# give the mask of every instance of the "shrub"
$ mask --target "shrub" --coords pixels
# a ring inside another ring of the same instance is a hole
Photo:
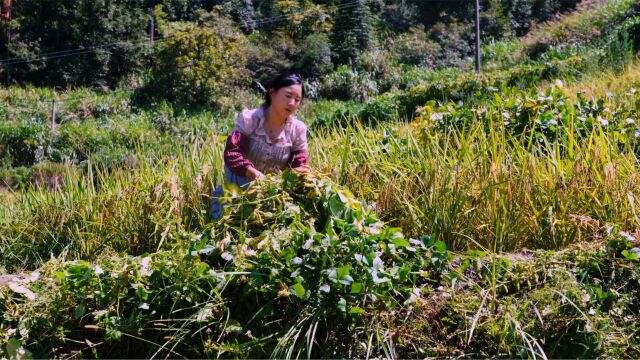
[[[463,22],[452,19],[448,23],[440,22],[436,23],[433,27],[429,29],[428,34],[429,38],[437,40],[442,46],[442,50],[437,54],[435,66],[442,67],[454,66],[461,67],[468,63],[467,57],[473,53],[473,45],[475,40],[473,23],[469,22]]]
[[[97,357],[150,357],[154,354],[193,357],[232,355],[261,358],[270,353],[274,358],[306,350],[309,356],[322,357],[358,350],[359,344],[352,339],[355,330],[363,340],[369,335],[362,327],[367,312],[391,309],[416,300],[420,292],[412,286],[417,280],[438,279],[451,258],[444,244],[425,237],[420,240],[405,238],[399,229],[386,226],[377,217],[373,209],[357,199],[346,189],[325,178],[286,172],[254,183],[244,192],[227,187],[222,220],[210,224],[197,235],[173,230],[170,236],[175,242],[173,249],[137,256],[106,256],[92,263],[84,261],[51,261],[27,279],[15,279],[8,289],[0,288],[0,310],[10,308],[14,311],[0,311],[1,329],[21,329],[0,338],[0,356],[4,356],[8,343],[33,352],[36,357],[49,357],[53,354],[92,354]],[[314,334],[304,339],[298,336],[308,331]],[[49,331],[51,322],[56,322],[56,331]],[[89,350],[85,345],[90,341],[96,345]],[[120,196],[139,196],[128,191]]]
[[[369,48],[373,42],[373,28],[371,25],[371,16],[369,11],[367,2],[363,0],[352,1],[352,6],[344,6],[339,9],[334,19],[335,24],[332,30],[331,38],[335,57],[334,62],[340,64],[344,64],[352,62],[357,59],[358,55],[363,51]],[[347,4],[344,0],[340,3]]]
[[[446,131],[453,129],[465,129],[475,122],[485,124],[487,129],[502,128],[515,139],[520,138],[531,139],[536,142],[549,142],[560,141],[565,144],[569,138],[584,137],[591,135],[594,129],[601,129],[611,134],[610,138],[621,146],[631,143],[636,149],[640,147],[636,138],[640,133],[636,124],[639,114],[633,109],[616,108],[610,97],[587,99],[580,95],[576,102],[571,101],[562,87],[562,82],[559,81],[542,92],[522,92],[505,86],[501,92],[493,88],[493,99],[488,99],[477,106],[462,103],[430,101],[416,111],[419,115],[416,120],[423,122],[425,136],[435,129]],[[636,97],[635,93],[627,96]]]
[[[559,12],[575,9],[576,5],[581,1],[579,0],[537,0],[533,2],[532,10],[532,14],[537,21],[546,21],[551,19],[553,15]]]
[[[366,124],[370,125],[388,122],[398,119],[398,106],[394,99],[390,96],[381,96],[366,104],[360,112],[358,117]]]
[[[331,59],[332,53],[329,39],[327,35],[323,33],[313,33],[305,38],[302,46],[303,54],[296,66],[299,72],[306,77],[317,77],[322,76],[330,72],[334,68]]]
[[[403,71],[402,66],[394,58],[393,54],[387,49],[383,47],[373,47],[359,56],[355,66],[361,73],[365,73],[374,81],[377,88],[377,93],[384,93],[393,88],[397,88],[400,83]]]
[[[438,55],[442,49],[441,45],[436,42],[429,39],[423,29],[413,27],[407,32],[400,35],[394,38],[387,40],[386,45],[398,62],[405,64],[424,66],[431,68],[435,65]]]
[[[344,128],[358,119],[361,108],[362,109],[363,105],[359,103],[346,103],[348,105],[327,111],[318,112],[315,116],[311,129],[314,132],[319,129]]]
[[[323,98],[331,99],[352,100],[352,99],[364,102],[368,100],[371,96],[377,95],[378,91],[377,85],[375,81],[369,73],[363,73],[347,65],[341,65],[333,72],[323,79],[320,93]]]
[[[51,134],[46,122],[34,118],[29,120],[24,120],[11,123],[0,123],[0,158],[4,159],[13,166],[30,166],[45,159],[52,151],[51,144]]]
[[[10,74],[13,80],[20,82],[32,82],[38,84],[67,85],[83,84],[87,85],[104,84],[115,85],[120,80],[146,66],[150,49],[149,42],[145,41],[149,22],[147,8],[147,0],[131,0],[126,2],[97,0],[88,1],[63,0],[52,2],[43,2],[39,0],[13,1],[12,8],[12,21],[7,23],[12,35],[11,46],[1,46],[2,58],[17,57],[37,57],[41,54],[63,50],[96,47],[96,50],[72,57],[51,57],[46,60],[13,65]]]
[[[20,166],[22,167],[4,168],[0,169],[0,191],[4,188],[16,189],[24,187],[29,183],[31,172],[29,168]]]
[[[300,50],[297,44],[293,41],[289,35],[278,32],[267,34],[256,32],[249,37],[249,43],[246,49],[246,68],[251,79],[266,87],[275,76],[283,70],[292,68],[296,63],[289,58],[298,58]]]
[[[156,59],[152,71],[152,80],[147,86],[147,90],[154,96],[178,102],[186,105],[203,106],[214,104],[217,98],[227,92],[228,88],[242,83],[245,79],[244,66],[246,62],[244,51],[246,40],[229,20],[212,13],[204,17],[200,24],[186,23],[178,23],[168,30],[167,40],[163,41],[159,46]]]

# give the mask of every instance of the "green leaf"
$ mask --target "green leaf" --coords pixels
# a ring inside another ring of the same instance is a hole
[[[439,240],[434,245],[436,251],[441,252],[446,252],[447,250],[446,242],[445,244],[443,241]]]
[[[78,319],[85,315],[86,311],[84,304],[81,304],[77,306],[74,312],[74,318],[77,319]]]
[[[402,267],[400,267],[398,271],[398,276],[400,280],[401,281],[406,281],[411,271],[410,267],[404,266]]]
[[[299,283],[294,284],[292,287],[293,292],[300,298],[301,298],[305,295],[306,291],[304,287],[301,283],[297,282]]]
[[[394,244],[396,248],[406,247],[410,245],[410,243],[405,239],[401,237],[400,237],[393,239],[393,244]]]
[[[338,302],[337,305],[337,307],[340,311],[345,312],[346,312],[346,301],[345,299],[341,297]]]
[[[353,294],[357,294],[361,293],[362,289],[362,283],[356,282],[355,282],[351,284],[351,293]]]
[[[351,268],[350,265],[346,265],[337,269],[337,279],[342,279],[344,276],[349,275],[350,269]]]
[[[66,278],[66,276],[64,272],[62,271],[56,271],[53,273],[53,277],[56,283],[62,283]]]
[[[332,215],[340,218],[345,209],[345,204],[341,201],[339,197],[335,196],[333,196],[329,199],[328,203],[330,211]]]
[[[7,343],[6,348],[9,359],[33,359],[32,354],[27,350],[23,348],[21,341],[15,338],[11,338]]]
[[[356,306],[349,308],[349,313],[352,314],[359,314],[357,315],[364,314],[366,312],[363,308]]]
[[[636,252],[631,252],[627,250],[623,250],[622,253],[622,254],[626,260],[634,261],[638,261],[639,260],[638,255]]]
[[[209,266],[207,263],[201,263],[198,267],[196,273],[198,276],[202,276],[205,272],[209,270],[210,267]]]

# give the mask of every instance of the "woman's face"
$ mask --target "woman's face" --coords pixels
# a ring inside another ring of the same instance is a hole
[[[271,106],[275,112],[275,113],[285,118],[292,114],[296,111],[302,97],[302,85],[289,85],[291,86],[283,87],[277,90],[273,89],[270,90]]]

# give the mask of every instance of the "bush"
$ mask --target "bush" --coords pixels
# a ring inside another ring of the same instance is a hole
[[[377,87],[377,93],[384,93],[393,88],[397,88],[401,80],[403,70],[400,64],[395,60],[392,52],[385,48],[381,47],[374,47],[369,50],[362,53],[358,58],[355,66],[360,72],[368,75],[375,83]]]
[[[347,65],[343,65],[323,79],[320,92],[322,97],[327,99],[356,100],[366,102],[370,97],[378,94],[378,88],[376,83],[369,73],[362,73]]]
[[[512,32],[517,36],[522,36],[528,32],[532,24],[532,14],[533,0],[508,0],[504,2],[504,12],[509,20],[509,26]]]
[[[630,38],[630,34],[622,29],[612,35],[607,44],[606,51],[606,58],[605,63],[615,69],[621,69],[632,60],[634,51],[634,43]]]
[[[200,24],[186,23],[178,23],[168,30],[167,40],[160,44],[157,53],[157,58],[152,70],[152,80],[145,88],[153,97],[163,98],[183,104],[195,106],[205,106],[214,104],[217,98],[227,92],[229,88],[244,82],[246,77],[244,70],[246,59],[244,52],[246,41],[244,37],[233,25],[229,20],[212,13],[204,17]]]
[[[467,57],[473,53],[475,37],[475,33],[473,23],[469,22],[460,22],[454,19],[447,23],[438,22],[429,30],[428,34],[429,38],[437,40],[442,45],[442,49],[437,55],[435,65],[438,67],[446,67],[453,66],[462,67],[468,63]]]
[[[423,29],[419,28],[411,28],[408,32],[387,40],[386,45],[397,61],[401,63],[406,64],[430,67],[434,67],[438,55],[442,50],[441,45],[429,39]]]
[[[632,60],[634,53],[640,51],[640,16],[636,16],[624,21],[613,33],[608,40],[607,47],[607,54],[612,67],[619,68],[628,63]]]
[[[353,123],[359,118],[359,114],[364,105],[357,103],[347,103],[347,104],[336,109],[332,109],[321,111],[316,114],[311,127],[312,133],[321,129],[344,128]]]
[[[581,1],[579,0],[537,0],[533,2],[532,10],[532,14],[537,21],[546,21],[551,19],[553,15],[559,12],[575,9],[576,5]]]
[[[390,122],[398,119],[398,105],[391,96],[381,96],[366,104],[359,114],[359,118],[365,123],[369,125],[377,124],[385,122]]]
[[[286,357],[287,348],[299,354],[303,351],[314,357],[332,357],[358,350],[360,342],[349,338],[356,330],[360,338],[367,339],[369,334],[361,328],[368,312],[393,309],[416,300],[418,293],[413,284],[428,278],[439,279],[441,270],[451,260],[444,244],[425,237],[420,240],[405,238],[399,229],[383,225],[373,210],[342,187],[325,178],[286,171],[253,184],[244,192],[226,188],[223,218],[194,234],[173,230],[168,235],[175,244],[170,249],[149,254],[104,256],[94,262],[52,260],[28,280],[0,290],[0,328],[21,329],[0,338],[0,356],[6,356],[7,343],[31,351],[39,358],[73,353],[98,357],[145,357],[177,355],[192,358],[230,356],[262,358],[270,354],[276,358]],[[151,200],[129,189],[118,197],[134,196],[144,204]],[[296,331],[318,333],[308,341],[295,335]],[[163,193],[166,189],[150,184],[151,191]],[[52,322],[57,324],[57,331],[48,331]],[[86,346],[90,340],[95,342],[90,351]],[[65,340],[58,335],[65,332]]]
[[[424,123],[424,134],[431,134],[434,129],[445,131],[453,129],[459,130],[469,128],[473,123],[478,122],[485,125],[487,129],[502,128],[514,139],[520,138],[531,139],[536,142],[555,142],[567,143],[572,138],[592,136],[594,130],[602,130],[608,133],[610,141],[617,142],[621,148],[630,143],[635,149],[639,147],[636,138],[639,131],[636,122],[638,115],[636,110],[616,107],[610,97],[587,99],[580,95],[577,101],[571,100],[563,88],[562,82],[558,81],[543,92],[527,91],[526,92],[504,86],[500,92],[495,88],[489,91],[493,93],[477,108],[471,104],[431,101],[416,111],[420,114],[416,120]],[[633,100],[638,96],[629,94]]]
[[[34,118],[29,120],[24,120],[13,123],[4,123],[0,124],[0,159],[12,166],[30,166],[45,159],[52,151],[51,144],[51,136],[50,129],[43,124],[47,123]]]
[[[422,67],[414,66],[404,66],[401,70],[401,74],[397,84],[398,89],[404,90],[418,85],[428,80],[430,76],[433,71]]]
[[[12,21],[6,23],[10,30],[12,37],[10,46],[0,46],[1,58],[20,57],[39,57],[40,54],[71,49],[98,47],[96,50],[70,57],[51,57],[46,60],[13,65],[10,73],[11,79],[21,83],[28,82],[53,85],[104,84],[114,85],[122,79],[147,65],[150,47],[147,41],[149,21],[147,7],[148,2],[144,0],[114,1],[95,0],[89,1],[62,0],[51,2],[43,2],[39,0],[24,0],[12,2]]]
[[[296,66],[302,75],[308,77],[317,77],[322,76],[328,73],[333,69],[333,65],[331,61],[332,52],[331,51],[330,41],[327,35],[323,33],[314,33],[305,38],[302,48],[303,50],[303,54]]]
[[[290,69],[295,66],[295,62],[289,59],[299,57],[300,50],[296,43],[286,34],[280,33],[267,34],[255,33],[249,37],[249,43],[246,49],[246,68],[251,79],[266,87],[275,76],[283,70]]]
[[[4,188],[16,189],[25,187],[28,183],[31,175],[31,172],[29,168],[20,166],[22,167],[8,168],[4,168],[0,169],[0,191]]]

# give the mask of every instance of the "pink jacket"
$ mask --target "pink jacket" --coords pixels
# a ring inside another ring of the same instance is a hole
[[[224,163],[234,173],[244,177],[249,165],[264,173],[274,173],[289,167],[294,168],[300,167],[308,164],[306,125],[293,116],[288,117],[282,130],[277,136],[272,138],[268,136],[263,126],[265,121],[264,109],[262,106],[256,109],[242,111],[239,116],[232,132],[228,138],[224,152]]]

